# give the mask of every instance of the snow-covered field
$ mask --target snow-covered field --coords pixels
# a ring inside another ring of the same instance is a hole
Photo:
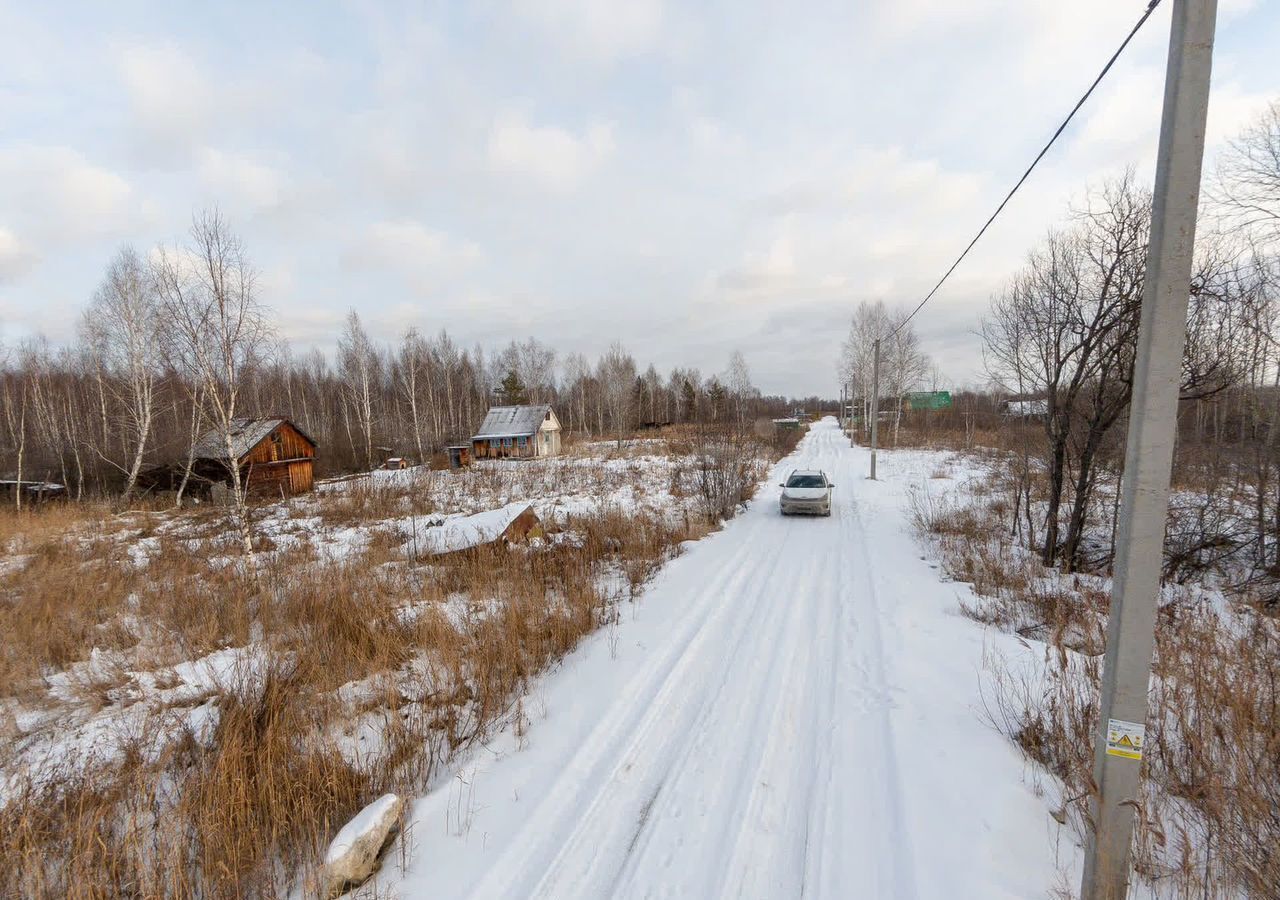
[[[418,802],[411,813],[409,869],[382,876],[403,897],[823,897],[1018,898],[1046,896],[1076,855],[1023,775],[1024,764],[1012,745],[980,720],[979,669],[991,646],[1016,652],[1018,641],[961,617],[957,608],[968,587],[944,582],[910,533],[910,491],[935,474],[945,455],[918,450],[881,454],[879,482],[866,481],[867,452],[849,448],[831,420],[825,420],[774,471],[774,484],[792,467],[823,468],[837,485],[832,519],[781,519],[775,486],[763,489],[746,512],[666,567],[616,628],[587,639],[555,672],[539,681],[524,707],[533,721],[486,744]]]

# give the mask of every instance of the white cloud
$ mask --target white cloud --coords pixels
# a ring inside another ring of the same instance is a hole
[[[178,46],[169,44],[155,46],[135,43],[121,47],[117,53],[117,67],[139,127],[151,150],[162,149],[169,152],[186,152],[209,130],[214,94],[212,85],[193,59]]]
[[[4,227],[0,227],[0,284],[15,281],[32,268],[38,260],[36,254],[22,243],[14,233]]]
[[[789,235],[783,234],[774,238],[762,253],[748,253],[742,266],[723,275],[720,279],[721,286],[732,289],[741,288],[758,288],[785,282],[797,274],[797,268],[793,241]]]
[[[283,181],[279,172],[246,156],[228,153],[210,148],[204,148],[198,154],[197,177],[211,197],[220,204],[235,209],[264,209],[277,206],[281,200]]]
[[[1257,5],[1257,0],[1222,0],[1219,4],[1219,14],[1222,20],[1228,20],[1251,12]]]
[[[150,163],[181,165],[190,163],[203,147],[215,139],[221,145],[231,136],[277,120],[290,112],[281,95],[293,90],[296,97],[301,81],[323,77],[305,55],[282,49],[279,58],[252,74],[243,63],[211,73],[186,46],[175,43],[153,43],[131,42],[114,48],[115,68],[134,118],[133,152]]]
[[[878,222],[881,228],[887,222],[907,218],[917,224],[931,216],[969,209],[981,195],[984,181],[973,173],[945,168],[936,160],[912,158],[899,146],[872,147],[864,146],[833,157],[825,155],[806,160],[779,179],[780,184],[769,192],[765,205],[775,215],[857,212]]]
[[[344,260],[348,266],[359,269],[390,269],[418,291],[431,291],[438,287],[440,280],[478,262],[482,255],[479,246],[471,242],[458,240],[413,220],[395,220],[372,223],[347,250]]]
[[[1165,72],[1162,68],[1144,67],[1135,71],[1097,100],[1072,143],[1070,152],[1076,164],[1095,169],[1109,162],[1123,161],[1130,163],[1153,161],[1156,155],[1162,111]],[[1264,110],[1272,96],[1266,93],[1248,92],[1234,81],[1224,81],[1212,87],[1206,131],[1206,159],[1211,158],[1215,150],[1238,133]]]
[[[496,118],[490,131],[488,145],[488,159],[494,170],[525,176],[545,187],[556,189],[573,188],[615,150],[612,124],[593,124],[580,136],[559,127],[530,124],[525,116],[519,113],[505,112]]]
[[[120,175],[92,163],[72,148],[22,145],[0,151],[0,206],[22,217],[28,231],[36,231],[58,241],[94,236],[112,235],[124,230],[137,215],[132,187]]]
[[[513,0],[511,10],[518,18],[542,31],[554,41],[584,59],[597,62],[611,62],[641,54],[653,48],[660,37],[664,20],[664,5],[662,0],[627,0],[621,3],[614,0]]]
[[[1206,142],[1210,148],[1223,145],[1229,140],[1237,137],[1245,127],[1256,122],[1275,98],[1273,94],[1247,91],[1234,81],[1215,86],[1211,93],[1206,130]]]

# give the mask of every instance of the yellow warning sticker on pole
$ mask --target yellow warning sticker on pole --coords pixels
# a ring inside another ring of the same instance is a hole
[[[1106,754],[1137,760],[1142,759],[1142,751],[1145,735],[1145,725],[1122,720],[1108,719]]]

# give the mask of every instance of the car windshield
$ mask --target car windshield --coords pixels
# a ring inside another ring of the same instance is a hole
[[[786,486],[790,488],[820,488],[825,487],[825,478],[821,475],[792,475],[788,481]]]

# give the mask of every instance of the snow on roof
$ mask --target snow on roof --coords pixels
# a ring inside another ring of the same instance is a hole
[[[528,502],[521,501],[508,504],[500,508],[471,515],[452,516],[445,519],[438,525],[427,529],[419,537],[419,551],[427,555],[441,554],[467,549],[496,541],[520,515],[531,508]]]
[[[53,492],[65,490],[65,486],[60,483],[25,480],[19,481],[16,479],[0,479],[0,485],[11,486],[20,485],[24,490],[39,492]]]
[[[233,451],[237,460],[245,455],[280,425],[289,421],[281,416],[269,418],[241,418],[233,419],[230,431]],[[198,459],[225,459],[227,453],[221,429],[215,426],[201,436],[194,448],[194,456]],[[301,429],[297,429],[301,435]]]
[[[531,435],[537,432],[551,410],[550,405],[527,405],[525,406],[506,406],[494,407],[489,410],[480,428],[472,439],[499,438]]]

